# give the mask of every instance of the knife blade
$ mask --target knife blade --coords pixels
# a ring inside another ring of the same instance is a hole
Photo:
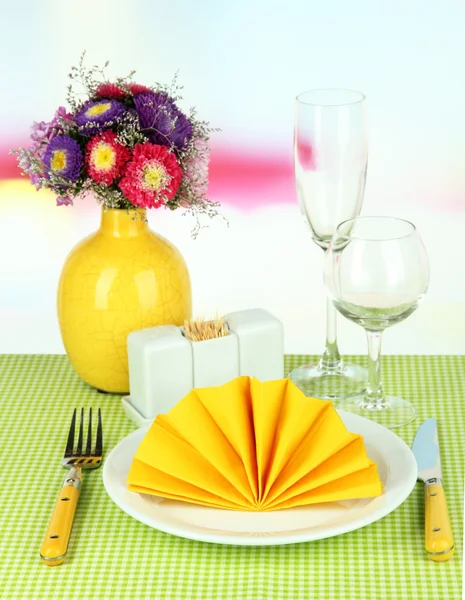
[[[412,448],[418,467],[418,479],[424,482],[425,514],[425,547],[428,555],[432,560],[440,562],[448,560],[453,554],[455,549],[452,532],[449,520],[446,498],[442,481],[442,473],[440,457],[437,422],[433,417],[423,423],[417,431]]]

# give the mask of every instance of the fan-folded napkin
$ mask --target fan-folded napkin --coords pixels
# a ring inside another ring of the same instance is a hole
[[[349,432],[331,402],[307,397],[288,379],[264,382],[246,377],[239,377],[222,386],[192,390],[166,414],[157,416],[137,450],[128,475],[129,490],[213,507],[236,510],[275,510],[316,503],[379,496],[383,491],[376,465],[367,455],[362,436]]]

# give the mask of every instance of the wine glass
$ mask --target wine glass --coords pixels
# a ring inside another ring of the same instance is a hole
[[[325,251],[340,222],[359,215],[362,207],[367,169],[368,144],[365,117],[365,96],[357,91],[342,89],[322,89],[303,92],[296,97],[296,106],[294,147],[294,163],[298,199],[302,213],[310,228],[313,241]],[[346,364],[342,360],[337,346],[336,325],[337,313],[332,303],[327,300],[326,331],[326,344],[324,352],[318,364],[302,366],[292,371],[288,376],[306,395],[335,400],[358,394],[366,388],[367,371],[362,367]]]
[[[385,395],[380,377],[380,353],[383,330],[402,321],[414,312],[427,291],[429,280],[429,264],[426,250],[414,225],[406,220],[389,217],[361,217],[343,222],[339,225],[326,254],[324,275],[327,291],[338,311],[350,320],[365,328],[368,342],[368,362],[369,378],[366,392],[339,407],[372,419],[389,428],[399,427],[413,421],[416,413],[414,406],[403,398]]]

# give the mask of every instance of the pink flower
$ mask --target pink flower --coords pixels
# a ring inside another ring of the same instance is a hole
[[[174,154],[166,147],[147,142],[138,144],[133,148],[132,160],[127,164],[126,171],[119,183],[120,188],[127,199],[137,206],[151,208],[158,208],[173,198],[177,193],[182,177],[182,170]]]
[[[130,157],[130,153],[127,148],[117,141],[117,134],[111,131],[106,131],[99,135],[93,136],[86,146],[85,162],[87,171],[91,178],[98,183],[102,183],[108,186],[112,184],[114,180],[121,177],[125,165]]]

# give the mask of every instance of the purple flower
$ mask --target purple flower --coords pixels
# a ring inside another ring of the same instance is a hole
[[[87,136],[98,134],[105,130],[110,128],[122,118],[126,111],[126,107],[121,103],[112,99],[103,99],[105,100],[91,101],[86,102],[76,116],[75,121],[80,129],[80,133]]]
[[[68,113],[64,106],[60,106],[57,110],[54,118],[58,120],[59,118],[70,121],[73,118],[71,113]]]
[[[82,152],[78,143],[70,137],[66,135],[58,135],[48,145],[43,159],[45,170],[45,177],[50,178],[51,174],[56,174],[74,183],[79,178],[83,164],[83,157]]]
[[[143,92],[134,96],[134,103],[139,119],[141,130],[148,138],[152,143],[165,146],[174,146],[177,153],[185,149],[191,138],[193,129],[190,121],[178,108],[174,102],[167,94],[160,92]]]
[[[71,120],[71,116],[64,107],[59,107],[56,112],[53,118],[50,122],[40,121],[42,122],[34,122],[31,129],[31,140],[34,142],[31,149],[39,158],[43,158],[47,146],[53,138],[64,132],[59,124],[61,119]]]
[[[71,197],[67,195],[62,195],[64,196],[58,196],[56,199],[56,205],[59,206],[64,206],[73,205],[73,201]]]
[[[56,135],[54,119],[52,121],[48,122],[43,121],[39,122],[33,122],[31,129],[31,139],[36,143],[40,144],[45,141],[45,142],[49,142]]]
[[[40,182],[39,181],[40,177],[41,176],[35,173],[31,173],[29,176],[30,180],[30,183],[35,187],[37,191],[42,187]]]
[[[29,175],[30,182],[38,191],[43,186],[39,183],[40,175],[33,171],[32,157],[30,152],[23,152],[18,159],[18,166],[20,170]]]

